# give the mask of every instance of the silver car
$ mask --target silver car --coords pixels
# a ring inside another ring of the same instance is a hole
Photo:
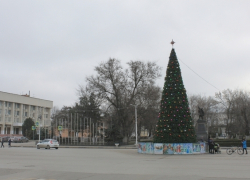
[[[58,149],[59,148],[59,144],[57,140],[51,139],[46,139],[38,143],[37,144],[37,149],[43,148],[48,149],[53,148]]]
[[[13,138],[13,142],[18,143],[28,142],[30,140],[28,138],[21,136],[23,137],[15,137]]]

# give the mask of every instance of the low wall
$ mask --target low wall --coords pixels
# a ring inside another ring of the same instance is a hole
[[[138,153],[151,154],[197,154],[206,153],[207,151],[207,146],[205,142],[195,143],[155,143],[139,142],[138,145]]]

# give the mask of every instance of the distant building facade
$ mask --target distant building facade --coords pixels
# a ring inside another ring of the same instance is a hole
[[[26,118],[32,118],[34,122],[38,121],[39,122],[41,127],[47,127],[51,126],[51,110],[53,106],[53,101],[45,100],[32,97],[29,96],[31,95],[20,95],[3,92],[0,91],[0,134],[16,135],[21,134],[22,134],[22,125]]]

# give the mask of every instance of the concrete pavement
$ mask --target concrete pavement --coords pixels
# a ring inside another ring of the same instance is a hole
[[[245,180],[250,178],[249,168],[250,166],[250,156],[246,155],[237,155],[239,154],[227,155],[223,149],[221,154],[173,155],[160,155],[138,154],[136,149],[101,149],[79,148],[59,148],[58,150],[52,149],[47,150],[41,149],[22,147],[5,148],[0,149],[0,180],[118,180],[159,180],[163,179],[172,180],[234,180]]]

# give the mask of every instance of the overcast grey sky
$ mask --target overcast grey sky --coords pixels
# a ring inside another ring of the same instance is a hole
[[[176,42],[174,46],[180,63],[184,84],[188,94],[200,94],[214,97],[214,93],[228,88],[233,89],[238,88],[250,91],[250,58],[250,1],[246,0],[181,0],[91,0],[87,1],[61,0],[36,1],[32,0],[6,0],[0,2],[0,91],[18,94],[25,94],[30,92],[33,97],[54,101],[54,105],[60,108],[64,105],[71,106],[78,100],[76,89],[80,85],[84,85],[86,76],[94,74],[93,68],[100,63],[107,60],[111,57],[121,60],[123,64],[131,60],[156,61],[158,65],[162,67],[162,76],[156,83],[163,88],[166,68],[172,47],[170,43],[172,39]],[[214,86],[212,86],[198,76],[199,75]]]

